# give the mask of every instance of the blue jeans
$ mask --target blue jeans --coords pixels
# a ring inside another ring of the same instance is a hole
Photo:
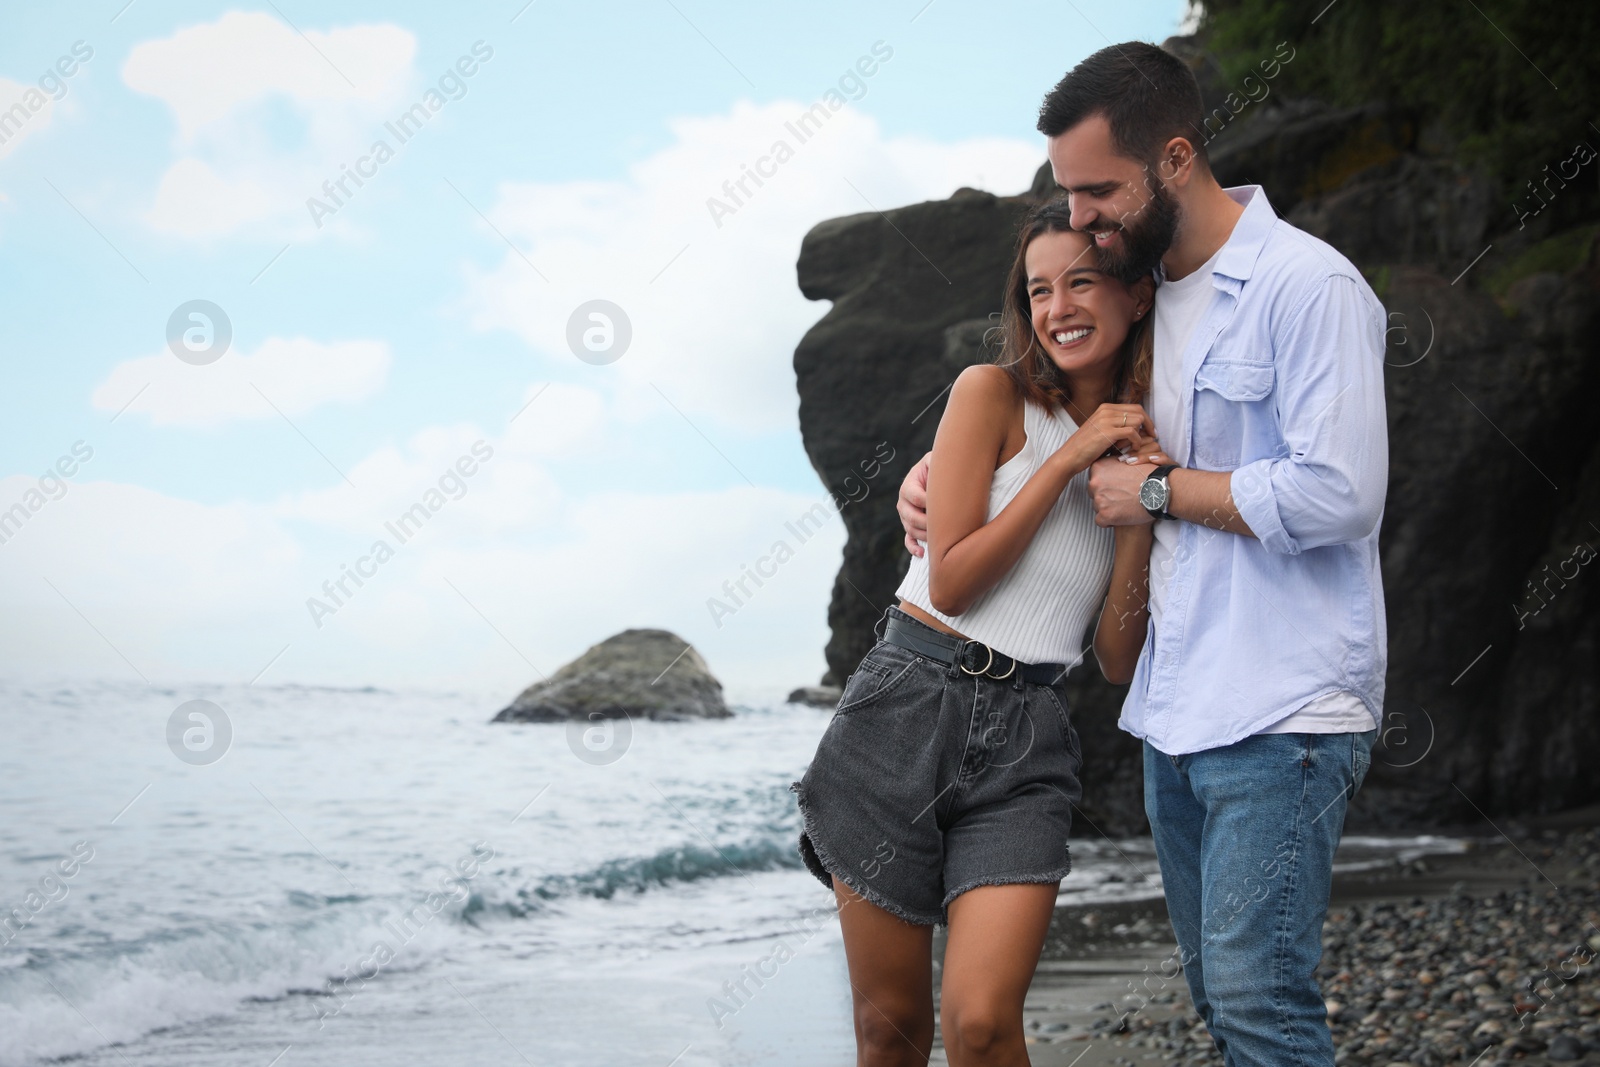
[[[1366,775],[1376,731],[1334,734],[1259,734],[1225,747],[1174,757],[1144,745],[1145,798],[1180,959],[1194,1004],[1230,1067],[1308,1065],[1331,1067],[1335,1059],[1324,1003],[1313,973],[1320,960],[1334,858],[1348,802]]]

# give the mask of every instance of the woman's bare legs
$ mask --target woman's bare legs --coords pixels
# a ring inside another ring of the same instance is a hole
[[[1029,1062],[1024,1041],[1023,1002],[1037,965],[1056,900],[1059,883],[980,886],[954,899],[948,908],[949,934],[945,953],[940,1003],[941,1031],[949,1062],[954,1067],[1025,1067]]]
[[[934,1017],[932,1002],[932,927],[910,924],[862,898],[835,877],[834,884],[852,989],[858,1067],[925,1067],[933,1045]]]

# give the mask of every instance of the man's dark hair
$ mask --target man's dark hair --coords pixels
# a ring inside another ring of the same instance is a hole
[[[1204,111],[1197,79],[1184,61],[1162,48],[1143,42],[1130,42],[1101,49],[1080,62],[1047,95],[1042,103],[1037,128],[1048,137],[1055,137],[1094,115],[1105,115],[1116,152],[1141,163],[1153,164],[1161,148],[1174,136],[1189,138],[1200,165],[1209,167],[1203,137],[1196,137]]]

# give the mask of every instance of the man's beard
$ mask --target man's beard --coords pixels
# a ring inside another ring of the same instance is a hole
[[[1151,199],[1137,214],[1129,216],[1122,221],[1120,248],[1096,246],[1100,269],[1129,285],[1152,274],[1175,239],[1180,220],[1180,206],[1160,182],[1151,184]]]

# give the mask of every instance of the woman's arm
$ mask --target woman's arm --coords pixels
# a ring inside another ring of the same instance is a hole
[[[1149,560],[1153,538],[1153,524],[1115,527],[1115,553],[1109,592],[1101,612],[1093,643],[1096,658],[1106,679],[1114,684],[1125,684],[1132,679],[1140,652],[1145,642],[1149,620],[1148,607],[1148,582]]]
[[[935,439],[928,483],[928,546],[930,598],[935,609],[946,615],[960,615],[1004,576],[1017,561],[1072,478],[1087,467],[1110,445],[1126,440],[1136,447],[1145,440],[1139,429],[1148,425],[1148,417],[1138,405],[1103,405],[1070,439],[1049,456],[993,521],[986,521],[990,489],[1008,425],[1021,401],[1003,369],[983,363],[964,370],[954,384]]]

